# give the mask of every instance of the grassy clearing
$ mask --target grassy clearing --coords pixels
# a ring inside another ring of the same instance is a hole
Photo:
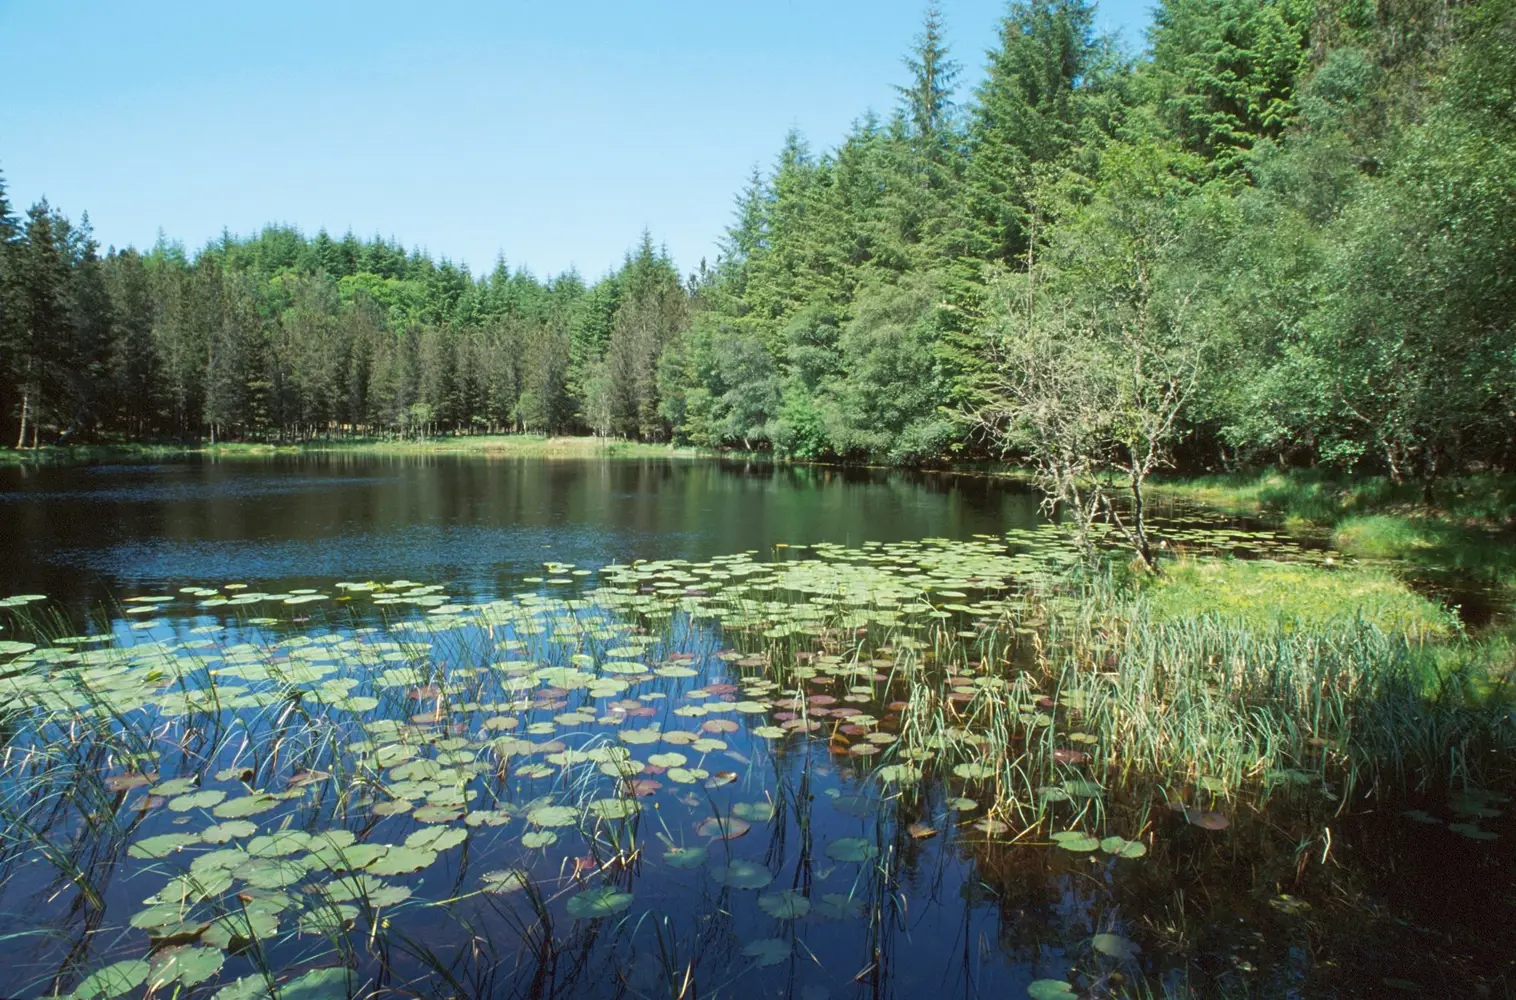
[[[1402,631],[1414,636],[1447,636],[1456,629],[1456,617],[1435,602],[1413,592],[1395,576],[1381,569],[1352,567],[1330,568],[1260,560],[1209,559],[1181,561],[1167,568],[1163,576],[1148,583],[1145,593],[1154,622],[1175,622],[1211,614],[1252,627],[1303,630],[1343,627],[1359,620],[1387,632]]]
[[[548,437],[541,434],[441,437],[418,440],[373,439],[321,440],[296,444],[240,443],[168,445],[116,444],[48,446],[37,449],[0,449],[0,464],[82,464],[105,461],[141,461],[193,455],[227,458],[317,454],[395,455],[419,456],[443,454],[543,458],[666,457],[693,458],[701,454],[695,449],[595,437]]]
[[[1309,525],[1328,528],[1350,517],[1377,514],[1435,520],[1496,530],[1516,523],[1516,476],[1477,475],[1444,479],[1435,484],[1430,506],[1419,483],[1395,483],[1384,477],[1345,478],[1326,475],[1316,470],[1267,471],[1197,477],[1154,484],[1157,495],[1189,499],[1231,510],[1266,513]]]

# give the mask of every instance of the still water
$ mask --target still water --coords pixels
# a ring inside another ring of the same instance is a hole
[[[1331,801],[1302,802],[1292,815],[1236,813],[1224,831],[1192,827],[1147,793],[1067,806],[1068,823],[1115,839],[1072,849],[1015,835],[985,809],[993,794],[971,765],[917,782],[917,760],[898,754],[901,711],[921,647],[890,619],[804,613],[806,593],[846,596],[864,587],[888,602],[933,587],[973,616],[1016,574],[1057,551],[1038,547],[1036,496],[988,478],[666,461],[578,461],[363,457],[106,466],[0,472],[0,594],[48,595],[20,609],[57,611],[81,633],[0,655],[10,750],[0,780],[4,851],[0,859],[0,995],[315,1000],[327,997],[981,997],[1446,995],[1497,980],[1509,963],[1512,876],[1508,844],[1464,842],[1368,808],[1335,816]],[[971,658],[956,666],[964,692],[993,671]],[[1048,725],[1073,724],[1047,700]]]
[[[680,461],[494,459],[446,456],[431,458],[317,457],[32,469],[0,468],[0,594],[33,591],[67,599],[75,609],[142,586],[250,580],[265,586],[402,575],[496,594],[549,560],[588,566],[637,559],[699,558],[789,544],[955,538],[1031,525],[1039,518],[1034,494],[980,477]]]

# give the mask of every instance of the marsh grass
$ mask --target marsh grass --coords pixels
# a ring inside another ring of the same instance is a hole
[[[1363,622],[1388,633],[1403,632],[1417,638],[1446,637],[1458,631],[1458,618],[1443,606],[1414,592],[1386,569],[1354,566],[1327,568],[1267,560],[1181,559],[1167,566],[1161,579],[1141,581],[1149,615],[1156,622],[1175,622],[1207,615],[1238,621],[1254,629],[1330,630]]]

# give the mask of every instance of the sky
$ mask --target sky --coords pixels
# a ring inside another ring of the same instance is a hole
[[[685,272],[714,255],[739,191],[755,166],[768,169],[789,129],[798,128],[818,151],[834,146],[867,110],[889,113],[907,73],[901,61],[919,31],[925,0],[536,0],[532,2],[261,0],[257,3],[149,0],[0,0],[0,169],[17,210],[43,197],[75,220],[86,210],[101,246],[151,246],[160,232],[194,250],[224,231],[250,235],[268,222],[386,237],[486,272],[500,255],[542,277],[574,268],[593,279],[616,267],[645,227]],[[960,101],[981,78],[1005,0],[943,0],[949,46],[962,67]],[[1153,0],[1104,0],[1096,24],[1139,51]]]

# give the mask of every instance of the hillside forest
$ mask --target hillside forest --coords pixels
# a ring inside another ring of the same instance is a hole
[[[836,148],[816,149],[797,133],[740,190],[719,257],[684,275],[646,232],[612,274],[539,277],[501,260],[484,275],[389,240],[271,226],[254,236],[226,235],[193,252],[163,237],[152,248],[101,249],[83,212],[74,219],[44,200],[23,211],[0,198],[0,431],[7,446],[109,441],[271,441],[516,432],[599,435],[824,460],[925,464],[999,456],[1038,458],[1052,477],[1064,443],[1092,464],[1228,469],[1269,463],[1322,465],[1415,480],[1516,464],[1516,0],[1162,0],[1140,58],[1098,35],[1086,0],[1017,0],[1008,6],[983,79],[967,80],[932,7],[904,61],[895,109],[861,116]]]

